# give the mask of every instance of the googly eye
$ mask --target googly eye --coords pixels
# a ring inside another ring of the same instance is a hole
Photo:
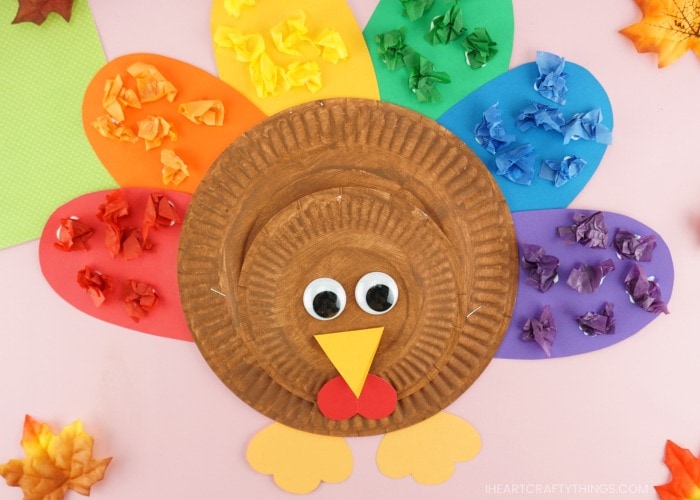
[[[367,313],[374,315],[379,315],[384,314],[391,310],[395,305],[398,298],[398,288],[396,283],[392,277],[382,272],[372,272],[363,276],[359,281],[355,289],[355,299],[360,308]]]
[[[303,295],[303,303],[306,311],[313,317],[320,320],[330,320],[340,315],[345,308],[347,300],[345,291],[338,281],[328,278],[318,278],[307,285]]]

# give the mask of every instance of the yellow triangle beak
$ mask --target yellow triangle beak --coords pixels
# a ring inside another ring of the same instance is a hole
[[[359,398],[377,350],[383,331],[383,327],[333,333],[314,335],[317,341],[334,366],[356,396]]]

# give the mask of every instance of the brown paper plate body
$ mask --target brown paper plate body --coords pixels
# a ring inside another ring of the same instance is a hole
[[[184,310],[197,345],[216,375],[237,395],[256,410],[288,426],[315,433],[340,436],[357,436],[384,433],[418,423],[446,407],[468,388],[491,360],[510,321],[517,288],[517,246],[510,212],[490,173],[462,141],[432,120],[398,106],[362,99],[335,99],[304,104],[270,117],[232,143],[210,168],[194,195],[182,230],[178,266],[179,284]],[[339,422],[325,418],[316,407],[316,394],[337,372],[314,339],[315,334],[384,326],[384,333],[370,372],[388,380],[398,393],[398,406],[390,417],[373,421],[359,416]],[[391,275],[400,289],[395,307],[383,315],[368,315],[355,302],[354,291],[360,277],[375,270]],[[330,321],[315,320],[305,310],[301,299],[307,284],[319,277],[333,278],[342,285],[348,297],[346,309]]]

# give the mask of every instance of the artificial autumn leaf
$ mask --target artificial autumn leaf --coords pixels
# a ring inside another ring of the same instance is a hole
[[[27,458],[11,460],[0,467],[0,475],[4,477],[9,486],[18,486],[23,490],[25,500],[61,500],[67,491],[71,489],[83,495],[89,495],[91,486],[102,479],[111,458],[97,460],[92,457],[94,438],[85,432],[79,420],[64,428],[59,435],[54,435],[46,424],[35,421],[31,416],[26,415],[21,443]]]
[[[19,7],[15,19],[11,22],[14,24],[22,22],[31,22],[40,26],[45,21],[47,17],[51,12],[55,12],[62,16],[66,21],[70,20],[72,10],[73,0],[19,0]]]
[[[692,500],[700,498],[700,459],[696,457],[688,450],[680,447],[673,442],[668,440],[666,444],[664,462],[670,470],[672,476],[670,481],[663,485],[655,486],[656,491],[661,500]]]
[[[620,33],[632,40],[638,52],[658,52],[658,68],[670,65],[687,52],[693,50],[700,58],[700,0],[634,0],[643,12],[643,18],[635,24],[622,29]]]

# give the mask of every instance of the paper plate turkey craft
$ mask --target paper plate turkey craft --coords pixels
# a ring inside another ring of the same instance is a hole
[[[420,484],[437,484],[451,477],[455,463],[473,458],[480,449],[479,433],[465,421],[442,411],[469,388],[493,358],[534,359],[575,355],[607,347],[638,332],[665,309],[658,283],[668,298],[674,281],[669,249],[651,228],[620,214],[565,209],[592,176],[609,143],[589,134],[560,132],[566,124],[576,130],[612,128],[612,109],[603,88],[587,70],[559,57],[550,54],[506,72],[512,39],[510,2],[499,3],[483,20],[500,34],[499,54],[484,74],[461,68],[482,78],[462,96],[454,84],[442,103],[418,102],[403,77],[381,67],[376,43],[389,33],[384,8],[403,20],[400,3],[382,1],[362,37],[345,2],[297,2],[312,19],[323,20],[327,10],[346,14],[348,25],[336,20],[352,55],[346,62],[322,61],[325,88],[320,95],[287,81],[290,92],[261,96],[250,71],[266,68],[276,75],[300,68],[295,61],[282,70],[242,54],[279,10],[286,20],[265,34],[305,24],[307,16],[279,0],[252,8],[235,22],[218,0],[212,11],[212,37],[232,46],[215,50],[222,81],[180,61],[142,52],[117,58],[100,70],[87,89],[83,111],[84,129],[96,152],[123,189],[86,195],[59,208],[46,224],[40,246],[41,268],[51,285],[74,306],[101,319],[151,334],[195,342],[214,372],[233,393],[275,422],[251,439],[247,461],[287,491],[306,494],[323,482],[343,482],[352,472],[352,456],[344,438],[384,434],[376,456],[380,471],[393,479],[411,475]],[[105,84],[121,74],[131,86],[129,67],[145,64],[164,71],[160,78],[178,88],[177,97],[127,111],[134,128],[156,111],[176,124],[180,136],[164,134],[165,148],[175,148],[192,172],[175,183],[166,182],[162,151],[98,131],[93,122],[103,113]],[[185,216],[182,226],[176,213],[139,258],[119,259],[91,241],[89,253],[56,250],[57,226],[78,215],[95,226],[95,242],[105,238],[105,226],[90,213],[96,205],[119,195],[137,200],[124,228],[131,234],[147,198]],[[111,273],[117,282],[138,276],[160,301],[134,319],[114,295],[95,306],[75,283],[75,272],[88,264]],[[542,77],[541,59],[554,63],[556,82],[569,75],[568,104],[545,105],[532,85]],[[183,104],[217,98],[226,110],[222,128],[193,124],[175,112]],[[535,175],[535,157],[565,171],[566,183]],[[544,113],[557,128],[518,124],[525,108],[534,109],[533,124]],[[588,159],[580,176],[564,164],[578,155]],[[316,45],[336,39],[315,23]],[[512,174],[529,162],[529,182],[517,182]],[[484,146],[504,137],[501,155]],[[412,44],[426,43],[414,22]],[[407,79],[436,83],[430,72]],[[604,245],[590,245],[589,227]],[[449,46],[463,64],[464,51]]]
[[[250,463],[264,461],[265,439],[279,439],[281,444],[302,430],[312,448],[320,436],[363,436],[405,429],[436,415],[466,390],[491,360],[509,323],[517,287],[517,246],[510,212],[491,175],[464,143],[432,120],[394,105],[359,98],[311,102],[271,117],[239,138],[213,164],[193,197],[181,234],[178,264],[179,285],[186,317],[200,350],[220,379],[249,405],[279,422],[270,436],[259,435],[248,450]],[[436,416],[454,426],[454,440],[478,448],[478,437],[467,423],[454,425],[446,414]],[[398,456],[385,446],[386,459],[378,462],[389,474]],[[432,419],[409,430],[423,434]],[[344,451],[327,460],[346,460]],[[419,457],[426,449],[413,449]]]

